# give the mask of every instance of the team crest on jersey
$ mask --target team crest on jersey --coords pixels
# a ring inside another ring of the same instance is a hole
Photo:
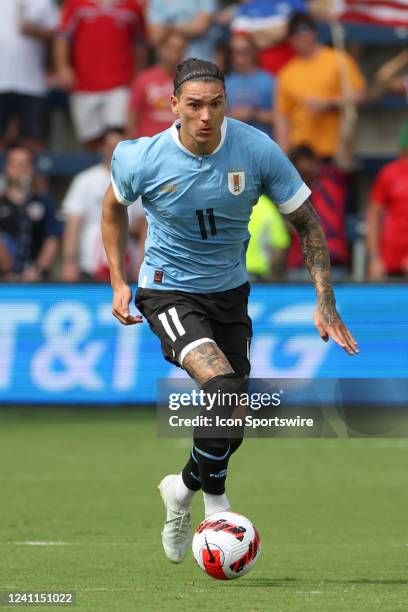
[[[228,172],[228,189],[230,193],[237,196],[241,194],[245,189],[245,172]]]

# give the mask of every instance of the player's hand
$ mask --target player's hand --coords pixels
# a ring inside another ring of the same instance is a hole
[[[326,342],[331,338],[350,355],[354,355],[360,353],[356,341],[349,330],[344,324],[337,312],[328,320],[318,307],[314,313],[313,319],[316,327],[322,339]]]
[[[132,300],[132,292],[129,286],[123,285],[114,289],[112,308],[112,314],[124,325],[131,325],[143,322],[143,318],[139,315],[135,316],[131,315],[129,311],[129,305]]]

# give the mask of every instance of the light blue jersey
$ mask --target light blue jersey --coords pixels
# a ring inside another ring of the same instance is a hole
[[[225,291],[243,284],[247,279],[245,255],[249,239],[248,224],[252,208],[262,194],[266,194],[286,214],[296,210],[311,193],[294,167],[274,141],[261,132],[241,122],[228,118],[222,124],[220,145],[211,155],[195,156],[181,144],[177,124],[154,137],[122,142],[117,146],[112,159],[112,184],[117,199],[124,205],[129,205],[141,195],[148,222],[148,235],[145,248],[145,259],[139,274],[139,286],[145,288],[205,293]]]

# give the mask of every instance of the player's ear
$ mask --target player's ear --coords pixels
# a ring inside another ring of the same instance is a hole
[[[178,104],[179,106],[179,101],[177,97],[173,95],[171,97],[171,109],[174,114],[178,116],[179,115]]]

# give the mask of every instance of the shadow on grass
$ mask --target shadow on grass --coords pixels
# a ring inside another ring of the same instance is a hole
[[[408,579],[375,579],[365,578],[343,579],[333,579],[313,580],[290,577],[286,577],[284,578],[255,578],[253,579],[249,578],[244,581],[234,581],[231,583],[235,586],[255,588],[278,588],[283,587],[290,588],[290,586],[299,587],[300,584],[314,585],[318,586],[342,584],[373,585],[399,585],[404,586],[408,585]]]

